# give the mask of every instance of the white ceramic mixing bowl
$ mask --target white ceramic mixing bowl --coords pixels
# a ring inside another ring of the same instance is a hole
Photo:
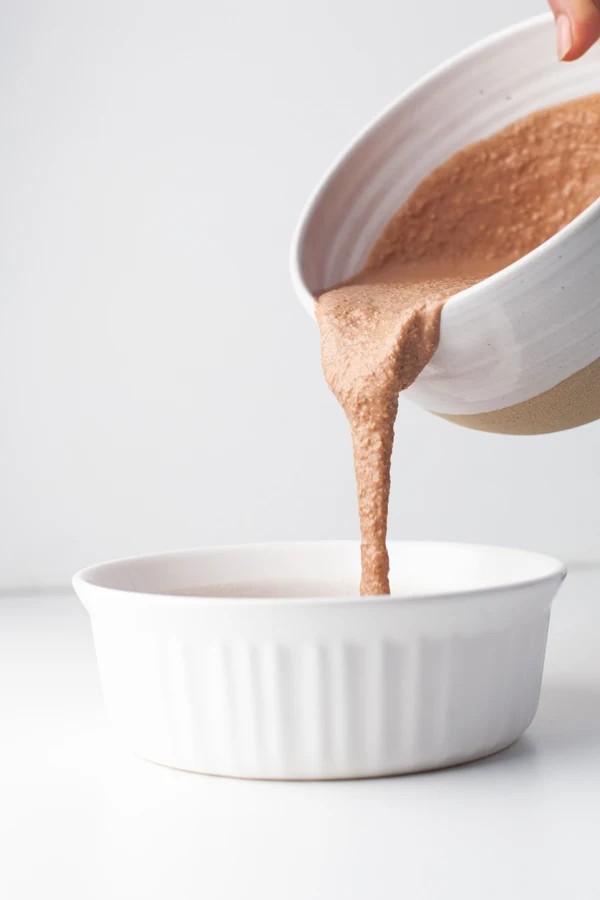
[[[600,89],[600,43],[576,64],[561,64],[556,61],[554,20],[549,14],[525,22],[479,44],[454,58],[403,95],[356,139],[331,168],[307,206],[296,233],[292,250],[292,276],[296,290],[307,311],[314,316],[314,296],[357,272],[386,223],[428,173],[462,147],[494,133],[512,121],[534,111]],[[406,395],[428,410],[452,416],[480,414],[511,407],[544,393],[600,358],[600,204],[599,200],[560,233],[517,263],[449,300],[443,310],[440,345],[434,357]]]
[[[207,773],[258,778],[311,779],[373,776],[422,770],[464,762],[498,751],[518,739],[533,719],[539,698],[550,606],[565,573],[562,563],[543,555],[475,545],[389,542],[393,579],[391,597],[361,598],[354,594],[361,574],[358,542],[275,544],[193,550],[111,562],[82,571],[74,579],[74,588],[90,614],[107,708],[127,745],[142,757],[175,767]],[[245,596],[214,596],[234,592],[223,584],[246,584]]]

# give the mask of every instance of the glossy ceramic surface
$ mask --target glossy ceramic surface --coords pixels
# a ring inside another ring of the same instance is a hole
[[[390,541],[392,597],[358,598],[360,555],[358,542],[319,542],[214,548],[123,560],[90,568],[74,577],[74,587],[90,615],[107,708],[126,746],[147,759],[192,771],[252,778],[311,779],[364,777],[443,767],[493,753],[516,740],[531,723],[538,704],[551,602],[564,576],[564,567],[555,559],[521,551],[471,545]],[[250,597],[214,596],[214,585],[250,583]],[[171,592],[184,590],[191,596],[173,596]]]
[[[556,60],[553,16],[543,15],[499,34],[459,55],[407,92],[382,115],[343,153],[310,200],[296,233],[292,250],[292,276],[296,290],[307,311],[314,316],[313,295],[357,272],[387,221],[425,176],[456,151],[531,112],[600,89],[600,44],[577,63],[561,64]],[[406,394],[429,411],[453,415],[467,415],[492,411],[526,401],[551,388],[600,357],[600,204],[599,200],[558,235],[509,268],[449,300],[443,311],[440,345],[433,359]]]

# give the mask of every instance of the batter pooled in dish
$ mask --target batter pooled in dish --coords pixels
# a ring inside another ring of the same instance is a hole
[[[344,284],[327,290],[316,302],[325,377],[349,419],[352,434],[361,530],[362,595],[389,594],[389,562],[386,545],[391,459],[399,392],[408,387],[430,361],[438,345],[441,312],[446,299],[509,265],[554,235],[600,196],[600,94],[594,94],[531,114],[489,138],[465,148],[428,176],[392,219],[376,243],[362,271]]]

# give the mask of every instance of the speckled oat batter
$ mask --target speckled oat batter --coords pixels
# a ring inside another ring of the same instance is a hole
[[[391,458],[399,393],[411,384],[431,359],[438,345],[441,310],[447,298],[503,268],[547,240],[600,196],[600,94],[594,94],[530,115],[485,140],[465,148],[428,176],[391,220],[373,248],[364,269],[345,284],[328,290],[317,299],[316,310],[321,334],[323,367],[327,381],[347,414],[352,431],[361,531],[362,573],[361,594],[389,594],[389,562],[386,545]]]

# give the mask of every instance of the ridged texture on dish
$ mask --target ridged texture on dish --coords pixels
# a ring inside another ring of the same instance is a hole
[[[242,635],[222,641],[193,630],[187,635],[129,627],[115,629],[113,619],[93,620],[98,657],[109,713],[131,749],[146,758],[175,767],[209,773],[262,778],[333,778],[389,774],[444,766],[485,755],[511,744],[530,724],[538,702],[548,623],[547,608],[505,629],[436,637],[336,640],[326,637],[315,641],[247,640]]]

